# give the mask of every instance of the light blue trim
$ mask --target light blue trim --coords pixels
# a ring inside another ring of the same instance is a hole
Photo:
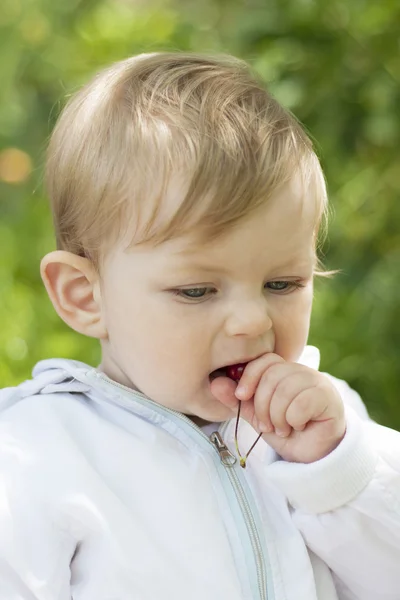
[[[242,472],[240,472],[243,468],[239,467],[239,471],[238,476],[245,493],[253,515],[259,535],[259,540],[261,544],[264,568],[266,575],[266,599],[271,600],[275,598],[273,586],[273,579],[270,564],[269,555],[265,538],[262,534],[263,528],[258,509],[255,503],[253,495],[245,478]]]

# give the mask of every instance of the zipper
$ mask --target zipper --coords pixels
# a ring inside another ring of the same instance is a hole
[[[212,445],[219,455],[220,461],[224,467],[238,502],[246,527],[255,559],[259,594],[261,600],[267,600],[267,589],[266,572],[264,560],[264,555],[259,535],[253,513],[247,498],[246,493],[234,467],[238,462],[236,456],[234,456],[226,445],[222,437],[228,427],[228,423],[224,423],[220,430],[212,433],[209,437],[185,415],[167,407],[159,405],[140,392],[134,391],[134,394],[139,396],[149,404],[154,407],[156,411],[160,412],[160,408],[164,411],[182,420],[200,435],[207,443]],[[99,379],[104,381],[111,386],[119,388],[132,395],[133,390],[112,380],[103,373],[93,369],[92,373]]]
[[[221,462],[226,468],[228,477],[234,490],[243,514],[256,561],[258,585],[260,596],[263,600],[266,600],[266,580],[262,548],[257,528],[252,511],[247,499],[246,494],[242,486],[235,470],[231,468],[237,461],[236,457],[231,453],[225,444],[219,432],[215,432],[211,434],[210,439],[216,448],[220,456]],[[227,426],[224,426],[221,431],[225,431]]]
[[[226,467],[232,467],[237,462],[237,458],[231,453],[225,444],[219,432],[213,432],[210,436],[210,440],[214,445],[220,457],[221,463]]]

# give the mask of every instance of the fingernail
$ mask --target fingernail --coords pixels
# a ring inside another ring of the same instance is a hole
[[[273,429],[271,425],[268,425],[264,423],[260,422],[259,421],[258,426],[259,431],[264,432],[271,432]]]
[[[235,393],[236,397],[240,399],[244,399],[246,396],[246,387],[244,386],[237,386]]]
[[[277,428],[275,430],[275,434],[280,437],[284,437],[283,438],[288,436],[288,432],[284,430]]]

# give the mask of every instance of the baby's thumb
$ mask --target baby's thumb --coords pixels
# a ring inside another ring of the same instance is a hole
[[[232,416],[236,416],[238,412],[239,401],[235,395],[237,384],[232,379],[225,377],[219,377],[211,382],[211,391],[215,398],[224,405],[232,410]],[[254,429],[257,429],[254,408],[254,399],[241,402],[240,417],[250,423]]]
[[[211,391],[214,397],[220,402],[227,407],[231,408],[233,413],[236,413],[239,402],[235,395],[235,392],[237,385],[233,380],[227,377],[222,376],[218,377],[211,382]]]

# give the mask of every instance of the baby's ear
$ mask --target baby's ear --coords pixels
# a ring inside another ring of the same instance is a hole
[[[41,276],[51,301],[56,311],[69,327],[84,335],[101,339],[107,338],[107,334],[102,313],[99,277],[91,262],[86,258],[64,251],[55,251],[48,254],[42,259],[40,268]]]

